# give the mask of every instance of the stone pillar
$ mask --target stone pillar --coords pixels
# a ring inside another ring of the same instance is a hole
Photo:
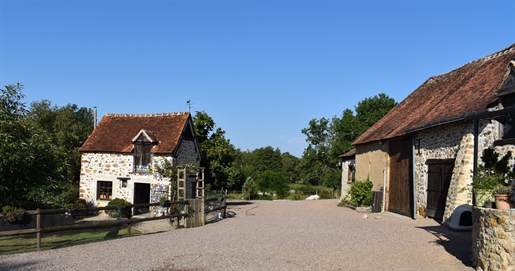
[[[456,208],[463,204],[472,204],[472,195],[470,186],[472,181],[474,152],[474,136],[470,133],[462,137],[458,152],[456,156],[455,164],[453,174],[448,193],[443,221],[448,221]]]
[[[488,208],[473,207],[473,218],[472,245],[473,263],[477,270],[488,271],[507,270],[515,270],[515,209],[503,210]]]

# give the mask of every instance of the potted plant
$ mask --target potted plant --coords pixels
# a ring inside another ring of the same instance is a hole
[[[501,184],[500,179],[499,181],[499,176],[495,175],[483,174],[485,175],[479,175],[474,177],[472,185],[475,202],[476,206],[482,207],[489,204],[494,201],[492,190]]]
[[[505,186],[508,180],[513,176],[513,172],[510,171],[509,164],[512,155],[509,151],[499,160],[499,153],[495,152],[493,148],[488,148],[483,150],[483,153],[481,159],[483,164],[478,167],[478,174],[473,179],[472,185],[474,196],[476,206],[482,207],[489,203],[494,201],[493,193],[493,189],[500,186]]]
[[[160,196],[160,206],[163,207],[169,207],[171,206],[171,202],[170,201],[166,196],[162,196],[161,198]]]
[[[503,186],[498,186],[494,188],[492,192],[495,199],[495,205],[496,209],[510,209],[510,202],[512,187],[511,185],[501,185]]]

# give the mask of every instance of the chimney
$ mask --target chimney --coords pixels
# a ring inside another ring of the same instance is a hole
[[[97,125],[97,108],[98,107],[94,106],[94,113],[93,118],[94,118],[93,122],[94,120],[93,126],[94,124],[94,129],[96,129]]]

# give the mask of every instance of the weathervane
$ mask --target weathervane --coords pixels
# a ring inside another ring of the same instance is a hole
[[[188,112],[191,113],[191,102],[190,101],[192,100],[188,100],[186,104],[187,104],[188,108]]]

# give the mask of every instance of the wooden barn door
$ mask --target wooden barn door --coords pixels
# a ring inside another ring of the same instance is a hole
[[[454,159],[431,159],[426,162],[428,166],[427,202],[426,211],[427,216],[439,220],[443,219],[448,191],[450,184],[454,163]]]
[[[412,146],[412,139],[404,139],[390,142],[390,169],[389,192],[389,198],[388,211],[397,213],[411,217],[413,208],[412,193],[411,170]]]

